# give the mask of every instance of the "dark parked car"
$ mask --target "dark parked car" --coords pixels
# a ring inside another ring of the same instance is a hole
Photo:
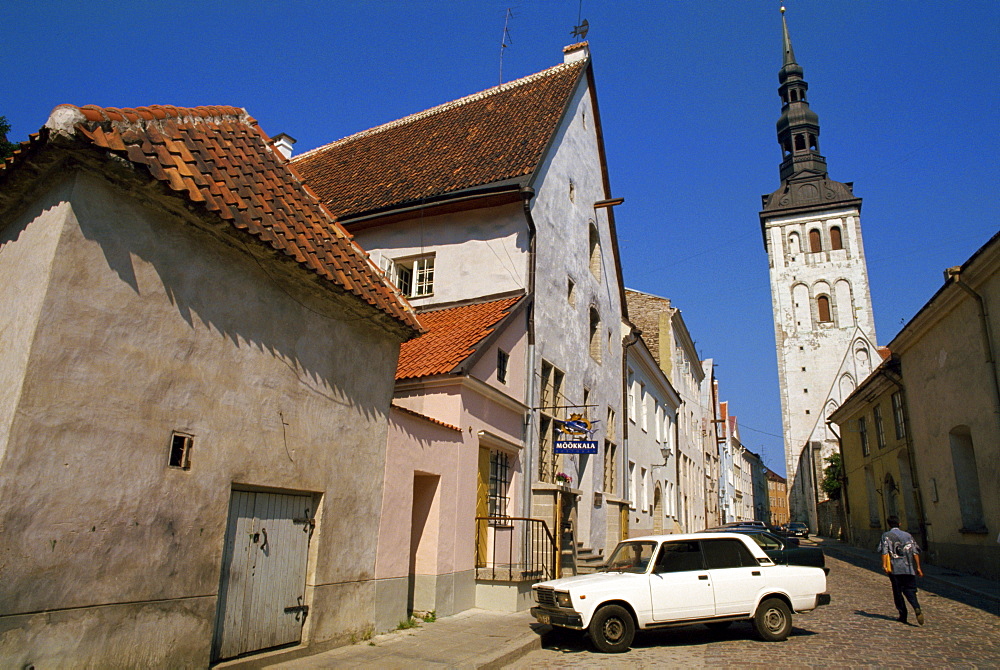
[[[747,526],[726,526],[725,532],[734,532],[746,535],[753,539],[776,564],[798,565],[824,568],[825,572],[829,572],[825,565],[825,555],[820,547],[800,546],[797,538],[787,537],[781,537],[759,528]],[[718,532],[720,529],[709,529],[703,532]]]
[[[786,526],[786,531],[789,536],[800,537],[807,540],[809,536],[809,528],[804,522],[791,522]]]

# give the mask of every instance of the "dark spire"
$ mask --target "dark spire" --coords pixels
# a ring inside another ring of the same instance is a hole
[[[826,158],[819,154],[819,116],[810,109],[805,97],[808,86],[803,77],[803,69],[796,61],[785,17],[785,8],[782,6],[783,52],[783,63],[778,75],[780,85],[778,90],[782,101],[782,113],[777,123],[777,134],[784,158],[780,168],[781,181],[812,176],[827,176]]]

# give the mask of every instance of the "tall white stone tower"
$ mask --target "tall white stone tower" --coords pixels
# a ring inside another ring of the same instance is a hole
[[[828,416],[879,361],[860,221],[861,199],[853,195],[853,184],[833,181],[828,176],[825,158],[819,153],[819,116],[809,108],[802,67],[796,63],[782,7],[783,65],[779,72],[781,115],[777,123],[777,137],[784,158],[780,166],[781,188],[762,197],[763,208],[759,215],[769,263],[791,519],[807,522],[815,533],[817,528],[817,503],[826,498],[819,488],[826,457],[837,449],[837,439],[826,423]]]

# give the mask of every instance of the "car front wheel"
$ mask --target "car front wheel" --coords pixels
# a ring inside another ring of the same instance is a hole
[[[777,598],[769,598],[760,604],[753,618],[753,624],[756,632],[760,638],[766,641],[777,642],[785,640],[791,632],[792,624],[791,612],[785,602]]]
[[[607,653],[619,653],[627,651],[633,641],[635,633],[635,623],[630,613],[623,607],[616,605],[606,605],[598,610],[591,621],[588,629],[591,639],[599,651]]]

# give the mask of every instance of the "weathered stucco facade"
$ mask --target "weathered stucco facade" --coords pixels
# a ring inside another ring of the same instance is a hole
[[[413,331],[345,292],[324,284],[295,262],[282,261],[257,240],[204,214],[188,212],[181,199],[147,178],[133,181],[128,168],[112,167],[105,173],[64,168],[33,184],[19,183],[25,206],[0,218],[0,334],[4,343],[0,369],[0,654],[10,666],[195,667],[223,655],[238,620],[281,618],[283,607],[309,606],[284,620],[303,644],[338,644],[373,624],[375,563],[388,411],[398,346]],[[228,550],[259,552],[268,558],[302,564],[301,598],[273,604],[265,595],[253,614],[231,600],[224,621],[222,597],[235,575],[223,561]],[[295,500],[305,505],[297,554],[289,559],[279,525],[296,521],[277,510],[265,512],[254,543],[233,534],[240,512],[230,505],[239,496]],[[272,630],[253,640],[239,640],[240,653],[268,646]]]
[[[996,579],[1000,573],[1000,544],[996,543],[1000,525],[1000,502],[993,493],[1000,478],[1000,391],[997,368],[1000,297],[1000,236],[995,236],[963,265],[946,270],[946,283],[888,345],[893,357],[885,361],[834,417],[842,432],[844,466],[846,474],[851,541],[865,546],[878,536],[887,515],[894,514],[921,542],[931,563]]]

